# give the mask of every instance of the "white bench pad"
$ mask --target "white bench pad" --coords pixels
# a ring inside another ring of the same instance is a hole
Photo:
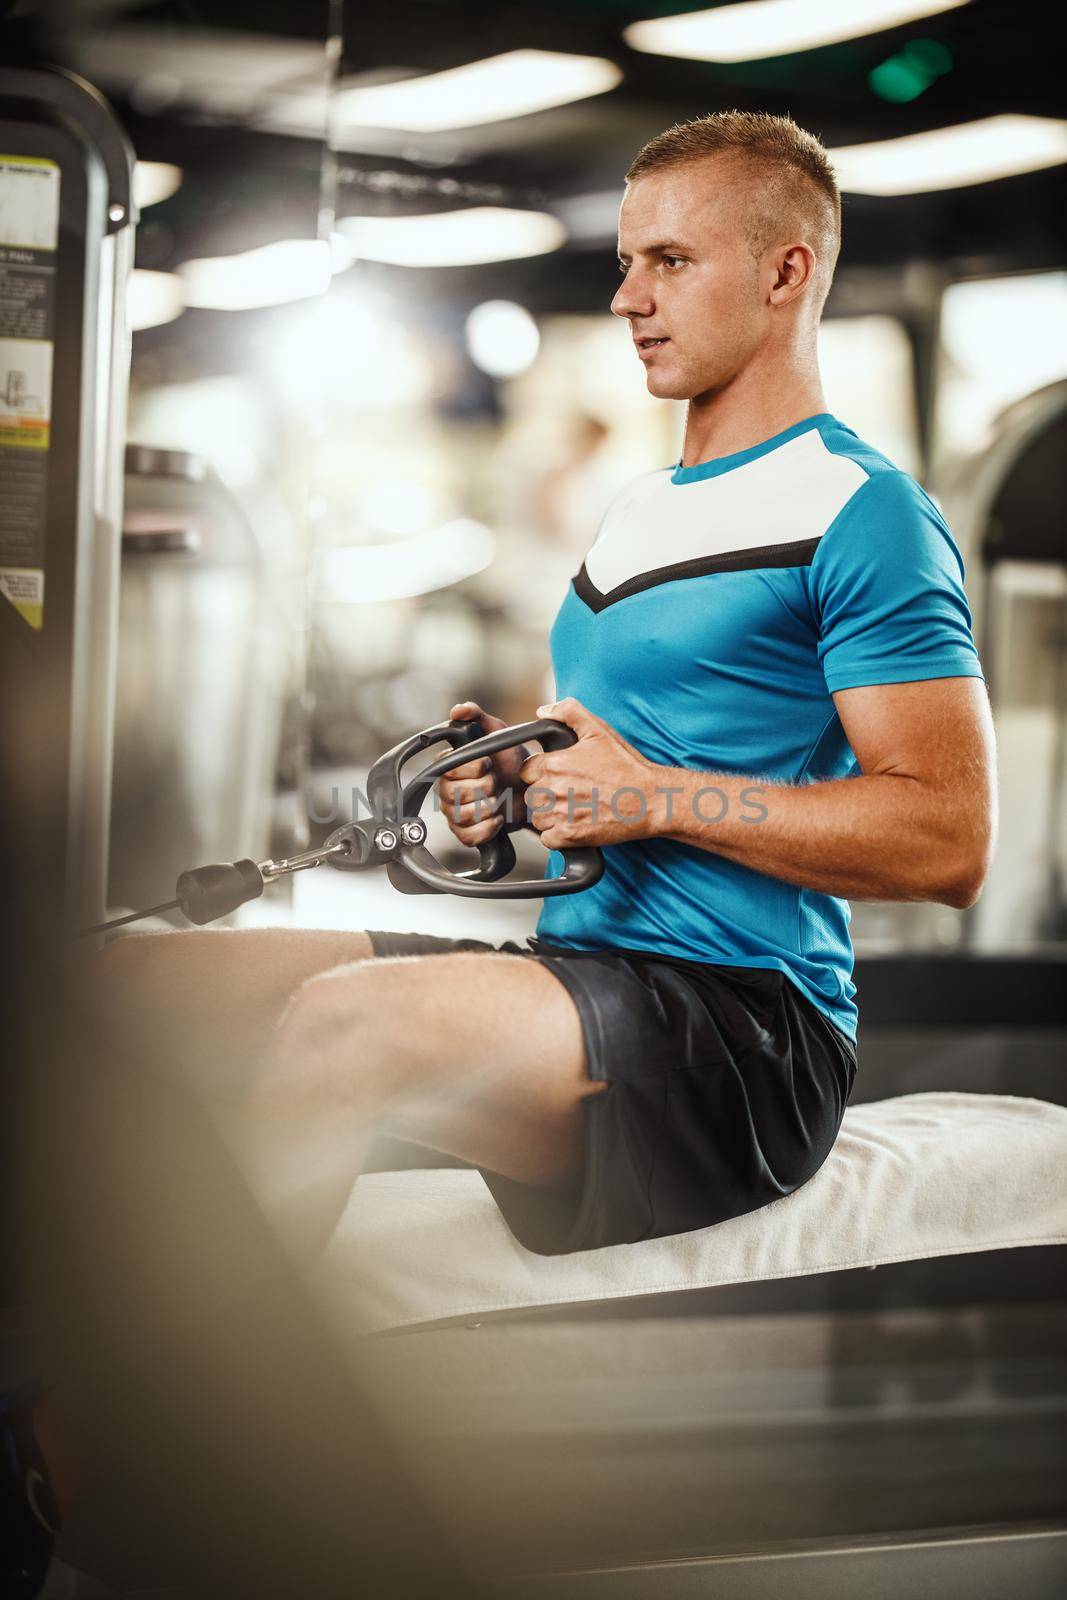
[[[323,1289],[349,1329],[361,1334],[479,1314],[603,1300],[864,1267],[904,1260],[1067,1242],[1067,1108],[1027,1097],[928,1091],[847,1108],[835,1146],[817,1174],[797,1191],[747,1215],[681,1235],[553,1257],[531,1254],[512,1237],[479,1173],[456,1168],[364,1174],[319,1265]]]

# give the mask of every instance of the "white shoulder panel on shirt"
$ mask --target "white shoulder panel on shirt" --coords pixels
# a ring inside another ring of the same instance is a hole
[[[818,429],[811,429],[755,460],[715,476],[679,484],[672,483],[673,468],[644,475],[621,491],[609,508],[597,538],[585,560],[586,573],[603,595],[636,577],[690,560],[807,541],[821,537],[854,493],[867,481],[868,472],[850,457],[833,453],[825,446]]]

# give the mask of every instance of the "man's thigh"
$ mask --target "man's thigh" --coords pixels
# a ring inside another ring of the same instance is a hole
[[[350,1049],[338,1071],[339,1092],[349,1075],[379,1065],[398,1091],[401,1060],[407,1063],[404,1092],[388,1099],[378,1124],[383,1130],[527,1182],[554,1184],[575,1180],[584,1153],[580,1099],[602,1087],[589,1081],[580,1019],[571,995],[539,962],[521,954],[452,952],[453,941],[423,942],[424,936],[389,936],[385,948],[434,952],[381,958],[366,931],[283,929],[195,929],[130,936],[107,947],[99,958],[103,1004],[120,1019],[132,1045],[167,1046],[206,1094],[242,1096],[257,1076],[280,1019],[309,980],[329,975],[339,980],[335,993],[350,1016]],[[466,967],[457,975],[455,962],[490,963],[492,972]],[[372,985],[359,979],[383,967]]]
[[[571,994],[545,966],[530,957],[504,952],[441,951],[431,954],[385,956],[321,974],[298,995],[282,1029],[279,1089],[306,1070],[309,1055],[314,1057],[312,1094],[343,1106],[366,1101],[368,1118],[381,1130],[414,1141],[531,1185],[566,1186],[580,1178],[584,1155],[583,1100],[607,1086],[590,1080],[581,1020]]]

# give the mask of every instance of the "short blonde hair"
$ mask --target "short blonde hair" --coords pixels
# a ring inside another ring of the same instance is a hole
[[[783,230],[797,223],[810,229],[817,257],[823,301],[829,289],[841,241],[841,201],[835,174],[822,141],[785,116],[729,109],[674,125],[652,139],[640,150],[626,174],[627,184],[656,171],[725,154],[739,161],[753,182],[753,202],[745,230],[756,259]]]

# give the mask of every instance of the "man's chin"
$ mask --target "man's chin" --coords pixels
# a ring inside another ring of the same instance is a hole
[[[653,366],[646,370],[646,386],[649,394],[658,399],[671,400],[685,400],[690,398],[690,389],[679,377],[673,376],[668,372],[657,372]]]

